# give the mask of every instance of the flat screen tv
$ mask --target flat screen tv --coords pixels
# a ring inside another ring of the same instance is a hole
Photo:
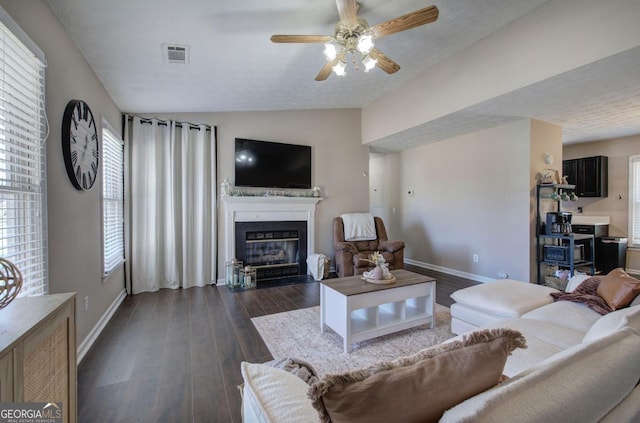
[[[235,138],[235,186],[244,187],[310,189],[312,185],[311,176],[312,172],[311,165],[311,147],[307,146],[273,142]]]

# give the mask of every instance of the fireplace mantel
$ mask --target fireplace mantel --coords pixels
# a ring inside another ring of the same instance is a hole
[[[234,258],[235,252],[235,222],[282,221],[305,221],[307,225],[307,255],[313,254],[315,250],[315,212],[317,203],[323,199],[319,197],[297,197],[275,196],[222,196],[224,223],[224,239],[225,263]],[[217,284],[225,284],[225,279],[223,274]]]

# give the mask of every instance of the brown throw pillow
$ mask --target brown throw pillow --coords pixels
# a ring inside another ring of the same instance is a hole
[[[568,301],[582,303],[596,312],[602,315],[612,312],[613,310],[602,297],[597,294],[598,287],[604,278],[603,276],[594,276],[585,280],[572,292],[567,293],[559,291],[549,294],[553,297],[554,301]]]
[[[377,364],[366,369],[338,375],[327,375],[311,386],[308,394],[323,423],[364,422],[370,423],[437,422],[446,410],[463,401],[498,384],[508,355],[516,348],[526,348],[526,342],[521,333],[510,329],[495,329],[475,332],[464,336],[462,340],[443,344],[423,350],[413,355]]]
[[[608,273],[598,287],[597,294],[604,299],[611,308],[615,310],[629,306],[629,305],[640,292],[640,280],[634,278],[629,275],[621,268],[617,268]]]

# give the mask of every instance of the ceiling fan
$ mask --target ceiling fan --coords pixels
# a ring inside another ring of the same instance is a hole
[[[332,71],[338,75],[342,76],[346,74],[345,70],[347,55],[353,55],[356,69],[358,69],[355,55],[359,53],[366,72],[377,66],[389,75],[399,71],[400,66],[375,47],[373,40],[436,21],[440,12],[436,6],[430,6],[396,18],[371,26],[364,19],[357,16],[359,5],[355,0],[336,0],[340,20],[336,25],[334,36],[324,35],[273,35],[270,40],[275,43],[325,43],[324,53],[327,61],[315,78],[316,81],[322,81],[327,79]]]

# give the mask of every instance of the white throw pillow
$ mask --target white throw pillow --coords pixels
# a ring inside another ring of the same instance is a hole
[[[577,274],[572,277],[569,280],[565,289],[565,292],[569,293],[574,291],[581,283],[587,279],[591,278],[592,276],[584,274]]]
[[[282,370],[264,365],[241,362],[241,371],[244,382],[243,393],[243,406],[244,414],[243,421],[247,423],[252,422],[269,423],[273,422],[292,423],[318,421],[318,415],[307,396],[309,386],[301,379],[294,375]]]
[[[634,306],[621,309],[607,314],[598,319],[587,332],[582,342],[591,342],[597,339],[601,338],[626,326],[629,326],[639,331],[640,331],[640,306]]]

